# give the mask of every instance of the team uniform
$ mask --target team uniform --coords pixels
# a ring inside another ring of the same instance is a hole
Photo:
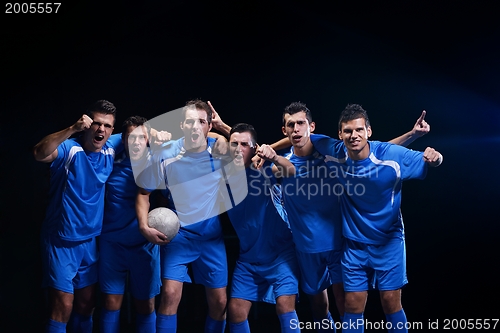
[[[130,158],[123,152],[115,161],[113,170],[107,182],[106,188],[104,218],[99,245],[100,252],[99,267],[99,281],[101,291],[108,294],[124,294],[127,277],[127,272],[129,275],[131,292],[133,297],[140,300],[147,300],[159,294],[161,283],[160,279],[159,246],[151,243],[144,238],[139,230],[135,207],[137,190]]]
[[[120,135],[111,135],[100,152],[88,152],[83,149],[78,138],[65,140],[57,147],[58,157],[50,164],[50,201],[42,229],[42,243],[43,287],[51,287],[69,293],[73,293],[75,289],[81,289],[97,282],[97,249],[95,237],[100,234],[102,225],[104,205],[105,184],[112,171],[115,154],[123,149]]]
[[[277,184],[269,164],[265,164],[261,170],[246,168],[244,172],[231,176],[230,181],[231,193],[246,191],[240,187],[247,187],[248,191],[245,199],[227,212],[239,240],[240,246],[240,251],[233,275],[231,297],[243,299],[250,301],[261,301],[273,304],[278,296],[298,294],[298,274],[299,274],[291,232],[288,225],[283,219],[274,204],[281,205],[277,192]],[[283,207],[278,207],[281,212]]]
[[[168,148],[155,153],[150,167],[142,173],[139,179],[140,186],[149,191],[160,188],[167,189],[175,211],[179,218],[181,226],[177,235],[169,244],[160,247],[161,263],[161,278],[183,282],[192,282],[188,272],[187,264],[191,264],[195,282],[211,288],[221,288],[227,285],[228,272],[226,255],[219,215],[225,208],[220,192],[225,190],[220,160],[212,156],[210,145],[205,151],[197,153],[188,152],[183,147],[183,137]],[[215,140],[208,138],[209,143],[213,144]]]
[[[296,172],[295,177],[288,177],[283,179],[282,189],[285,208],[287,212],[299,263],[301,274],[301,287],[305,293],[312,295],[319,293],[333,284],[342,282],[340,259],[342,251],[343,241],[342,235],[338,192],[339,186],[336,177],[330,177],[329,169],[320,153],[315,151],[311,155],[303,157],[294,155],[293,146],[291,150],[285,157],[295,166]]]
[[[339,179],[344,189],[341,202],[343,233],[347,240],[342,263],[344,270],[344,286],[346,291],[366,291],[371,287],[381,290],[396,290],[407,284],[406,271],[404,226],[400,210],[402,182],[409,179],[422,179],[426,176],[427,166],[423,159],[423,153],[385,142],[369,141],[370,149],[369,157],[360,161],[350,160],[344,153],[343,145],[339,141],[323,136],[316,135],[311,138],[317,150],[325,154],[331,169],[338,170]]]

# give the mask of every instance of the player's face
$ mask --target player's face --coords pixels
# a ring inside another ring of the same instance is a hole
[[[84,136],[86,143],[90,146],[92,151],[96,152],[100,151],[112,133],[113,132],[115,119],[114,115],[109,114],[97,113],[93,113],[93,122],[89,129],[86,130]]]
[[[250,132],[243,132],[239,133],[234,131],[230,138],[230,153],[235,165],[238,166],[250,167],[252,157],[255,155],[255,148],[252,142],[252,138]]]
[[[148,142],[148,134],[146,128],[143,126],[130,126],[127,130],[124,139],[125,148],[129,155],[130,159],[136,161],[143,157],[147,150]]]
[[[192,151],[196,152],[200,152],[206,149],[207,142],[206,138],[211,128],[211,123],[210,125],[207,119],[207,112],[203,110],[195,109],[187,109],[185,116],[185,120],[181,124],[181,128],[184,133],[186,149]]]
[[[301,148],[305,146],[310,142],[310,135],[314,130],[315,126],[314,122],[309,123],[306,117],[306,113],[302,111],[296,113],[292,115],[286,113],[284,117],[285,122],[285,126],[282,127],[283,134],[288,137],[292,145],[296,148]]]
[[[371,127],[367,127],[364,118],[358,118],[341,124],[341,129],[339,132],[339,137],[344,143],[348,151],[351,158],[357,156],[356,160],[357,159],[363,159],[368,157],[369,150],[368,139],[372,135]]]

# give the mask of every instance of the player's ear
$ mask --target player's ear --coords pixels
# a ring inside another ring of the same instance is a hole
[[[309,124],[311,134],[313,131],[314,133],[315,127],[315,123],[314,121]]]
[[[284,126],[282,126],[282,132],[286,137],[287,135],[287,134]]]
[[[372,131],[371,126],[368,126],[367,129],[367,137],[370,138],[372,134]]]
[[[184,126],[184,122],[180,122],[180,126],[181,130],[182,130]]]

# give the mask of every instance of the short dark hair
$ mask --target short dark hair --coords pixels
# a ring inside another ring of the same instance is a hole
[[[87,114],[92,118],[92,117],[94,113],[111,114],[116,120],[116,108],[113,103],[110,102],[106,100],[98,100],[98,101],[92,104],[87,110]]]
[[[255,146],[257,143],[257,135],[256,131],[252,125],[245,123],[238,123],[232,127],[230,132],[229,135],[230,136],[234,133],[242,133],[246,132],[250,133],[252,140],[252,144]]]
[[[185,119],[186,111],[189,109],[193,108],[193,107],[199,110],[203,110],[206,111],[208,124],[211,124],[212,118],[212,110],[210,106],[205,102],[199,99],[195,99],[187,102],[186,103],[185,107],[183,107],[182,112],[182,121],[186,120]]]
[[[122,136],[126,133],[129,127],[133,126],[138,127],[143,125],[146,129],[149,137],[151,127],[149,123],[145,117],[139,116],[135,115],[137,116],[131,116],[124,121],[122,125]]]
[[[292,115],[299,112],[305,112],[306,116],[306,118],[311,124],[312,120],[312,112],[307,108],[306,104],[303,103],[299,101],[300,102],[294,102],[289,105],[285,108],[283,112],[282,117],[283,127],[285,124],[285,115],[288,114]]]
[[[368,116],[367,111],[363,109],[361,105],[357,104],[348,104],[344,110],[341,113],[338,124],[339,131],[340,131],[342,127],[342,123],[346,123],[349,121],[361,118],[364,118],[366,126],[369,127],[370,125],[369,117]]]

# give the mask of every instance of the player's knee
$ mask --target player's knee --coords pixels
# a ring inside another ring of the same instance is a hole
[[[278,315],[279,315],[290,312],[295,311],[295,296],[281,296],[276,299],[276,311]]]
[[[135,305],[137,313],[144,315],[148,315],[152,313],[155,309],[155,307],[154,298],[152,298],[148,300],[137,300],[135,301]]]
[[[229,302],[228,309],[228,317],[230,322],[235,323],[239,323],[244,321],[247,319],[248,315],[244,309],[244,308],[240,306],[235,302]]]

